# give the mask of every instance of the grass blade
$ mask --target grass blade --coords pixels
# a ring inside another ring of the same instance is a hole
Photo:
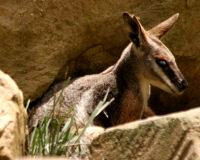
[[[102,112],[106,107],[114,101],[114,98],[112,98],[109,102],[105,103],[109,92],[109,89],[108,89],[106,94],[103,100],[104,101],[100,101],[90,117],[88,121],[85,126],[81,132],[78,136],[76,140],[75,139],[75,143],[79,142],[79,141],[81,137],[84,133],[87,128],[98,114]]]

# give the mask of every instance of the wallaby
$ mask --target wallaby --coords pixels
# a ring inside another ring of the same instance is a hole
[[[162,89],[167,92],[179,94],[188,86],[187,82],[178,68],[174,57],[170,51],[160,40],[160,39],[174,24],[177,21],[179,14],[176,14],[148,31],[145,30],[137,17],[128,13],[124,13],[123,18],[128,36],[131,42],[124,50],[119,60],[111,67],[99,74],[89,75],[76,79],[64,89],[63,94],[62,104],[55,107],[57,108],[60,106],[60,116],[63,116],[69,109],[72,105],[76,105],[74,112],[77,125],[80,126],[84,125],[88,120],[91,114],[94,110],[99,101],[103,99],[109,87],[110,91],[107,101],[113,98],[115,99],[104,111],[96,117],[93,123],[95,125],[99,125],[104,127],[108,127],[140,119],[144,115],[149,116],[154,115],[147,103],[150,95],[150,85],[152,85]],[[54,98],[52,90],[50,90],[36,107],[30,122],[34,123],[36,120],[40,119],[44,116],[44,112],[52,110]],[[57,97],[60,94],[61,90],[56,93]],[[61,83],[56,86],[61,86]]]

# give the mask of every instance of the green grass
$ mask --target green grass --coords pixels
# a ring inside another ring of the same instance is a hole
[[[34,129],[29,135],[27,153],[28,155],[37,156],[37,155],[44,156],[52,156],[50,155],[59,156],[63,156],[70,157],[73,155],[79,156],[82,155],[80,140],[88,126],[91,124],[95,117],[107,107],[114,99],[111,99],[111,101],[107,102],[106,101],[109,92],[109,88],[103,100],[99,102],[97,106],[83,129],[79,133],[73,114],[74,108],[76,107],[75,105],[71,107],[69,111],[67,112],[65,117],[59,117],[58,114],[54,115],[55,107],[57,104],[61,104],[60,102],[62,98],[64,88],[68,85],[69,81],[69,78],[64,84],[64,86],[61,91],[57,99],[56,97],[54,101],[54,106],[52,111],[49,116],[45,115],[42,121]],[[28,101],[26,108],[28,108],[30,101]]]

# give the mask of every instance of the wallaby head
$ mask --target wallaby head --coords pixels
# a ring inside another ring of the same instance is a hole
[[[140,67],[137,68],[141,70],[138,73],[140,77],[147,81],[149,83],[168,92],[177,94],[182,92],[187,86],[187,82],[178,68],[174,57],[170,50],[162,43],[160,39],[174,24],[177,21],[179,14],[176,14],[148,31],[145,30],[139,21],[137,17],[128,13],[124,13],[123,16],[124,21],[128,35],[132,43],[131,49],[131,53],[135,57],[137,62]]]

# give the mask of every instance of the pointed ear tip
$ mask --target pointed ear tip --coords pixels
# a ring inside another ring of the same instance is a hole
[[[140,18],[134,15],[133,14],[133,19],[136,19],[138,21]]]
[[[179,13],[174,14],[175,17],[178,18],[179,17]]]
[[[125,12],[122,14],[123,18],[131,17],[129,16],[131,15],[127,12]]]

